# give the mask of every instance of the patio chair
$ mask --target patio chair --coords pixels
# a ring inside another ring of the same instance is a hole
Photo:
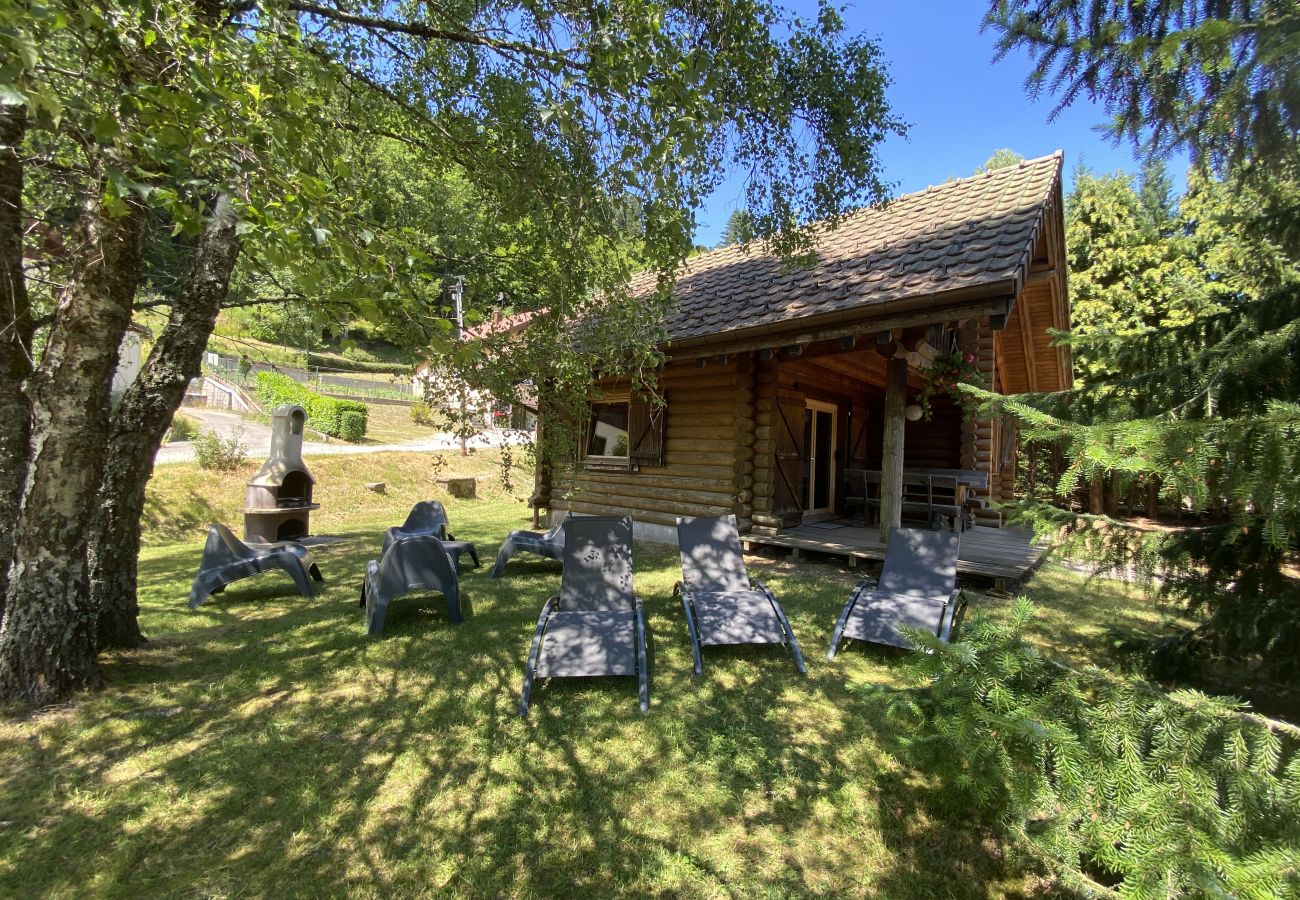
[[[760,581],[749,577],[744,563],[735,515],[721,517],[677,518],[677,532],[683,579],[679,586],[694,657],[694,674],[702,674],[701,646],[741,644],[783,644],[789,647],[799,674],[806,674],[805,665],[796,639],[784,613],[771,591]]]
[[[391,543],[401,537],[433,535],[443,540],[455,540],[448,530],[449,522],[444,506],[438,501],[419,501],[411,509],[404,523],[400,526],[389,527],[385,534],[383,548],[386,551]]]
[[[584,516],[567,519],[563,524],[564,545],[560,594],[547,600],[538,619],[525,670],[519,709],[521,717],[528,714],[533,678],[634,675],[638,678],[640,709],[647,712],[649,694],[646,638],[642,600],[633,593],[632,558],[632,522],[631,518]]]
[[[222,592],[230,583],[273,569],[279,569],[290,575],[302,596],[310,598],[316,594],[311,579],[321,583],[324,579],[305,546],[296,542],[249,545],[240,540],[224,525],[214,523],[210,526],[198,571],[189,596],[189,608],[194,609],[201,605],[209,595]]]
[[[358,604],[365,609],[367,633],[372,636],[382,636],[387,611],[391,601],[411,590],[422,589],[441,591],[446,598],[449,615],[453,623],[460,624],[462,620],[459,599],[458,580],[451,556],[441,540],[433,535],[413,535],[398,538],[389,545],[378,561],[369,560]]]
[[[438,501],[419,501],[412,508],[403,525],[391,527],[385,532],[383,551],[387,551],[390,545],[399,538],[413,536],[434,536],[443,542],[445,548],[451,554],[456,572],[459,573],[460,556],[464,553],[469,553],[475,569],[481,566],[475,546],[470,541],[457,541],[449,530],[449,521],[444,506]]]
[[[516,530],[511,532],[499,550],[494,566],[489,577],[496,578],[502,577],[506,563],[517,552],[528,552],[559,561],[563,555],[564,539],[563,525],[568,518],[563,518],[544,533],[525,530]]]
[[[955,587],[960,533],[895,527],[891,529],[884,562],[878,584],[871,578],[863,580],[854,589],[843,608],[831,638],[827,659],[834,659],[843,637],[910,649],[913,645],[897,628],[904,626],[928,630],[946,642],[957,627],[966,605],[965,594]]]

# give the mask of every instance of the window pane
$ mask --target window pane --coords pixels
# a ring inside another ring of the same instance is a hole
[[[811,458],[814,452],[814,446],[812,442],[812,410],[805,408],[803,425],[804,435],[802,469],[801,506],[805,510],[810,509]]]
[[[832,451],[833,434],[831,430],[833,414],[829,412],[820,410],[816,412],[815,435],[815,456],[816,460],[814,508],[822,509],[830,507]]]
[[[592,412],[587,441],[587,456],[592,457],[628,457],[628,407],[625,403],[600,403],[592,404]]]

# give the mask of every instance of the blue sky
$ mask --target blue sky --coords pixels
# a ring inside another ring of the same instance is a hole
[[[1031,102],[1022,85],[1032,66],[1026,55],[1011,55],[994,65],[994,34],[979,32],[986,4],[977,0],[899,0],[895,2],[858,1],[844,12],[848,32],[872,37],[880,48],[893,81],[887,95],[896,114],[912,126],[906,139],[890,138],[881,153],[886,181],[895,185],[895,194],[916,191],[954,176],[968,176],[998,148],[1008,147],[1031,159],[1061,149],[1065,154],[1067,192],[1080,161],[1093,171],[1140,170],[1140,161],[1127,145],[1115,146],[1094,128],[1108,119],[1102,109],[1082,100],[1048,123],[1055,101],[1050,96]],[[716,245],[729,214],[743,203],[743,181],[735,176],[714,193],[698,216],[697,244]],[[806,18],[815,17],[816,0],[785,0],[784,5]],[[1169,162],[1176,190],[1182,191],[1186,162]]]

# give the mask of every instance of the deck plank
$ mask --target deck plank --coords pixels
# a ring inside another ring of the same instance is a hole
[[[957,570],[959,574],[972,574],[996,578],[1017,579],[1023,577],[1039,560],[1046,550],[1045,546],[1034,543],[1032,531],[1012,528],[994,528],[976,525],[962,533]],[[846,526],[838,529],[831,529],[797,526],[774,536],[747,534],[741,538],[748,545],[762,545],[788,548],[796,552],[803,550],[847,557],[851,562],[858,560],[881,561],[885,555],[885,545],[880,541],[878,528]]]

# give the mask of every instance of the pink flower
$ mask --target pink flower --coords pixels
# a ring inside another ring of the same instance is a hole
[[[963,358],[966,363],[971,363],[975,362],[976,356],[972,353],[966,353]]]

